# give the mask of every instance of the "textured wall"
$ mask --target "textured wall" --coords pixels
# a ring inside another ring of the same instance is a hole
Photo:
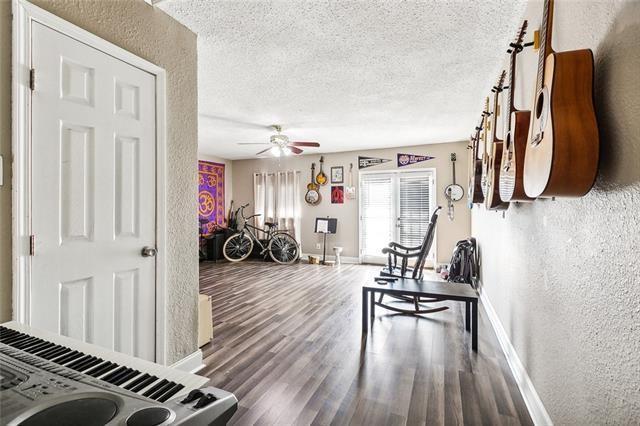
[[[354,164],[353,180],[354,186],[358,187],[357,155],[391,159],[391,162],[365,169],[367,171],[382,171],[396,168],[396,152],[434,156],[434,159],[401,168],[407,170],[424,167],[436,168],[437,203],[445,208],[441,213],[438,223],[436,238],[438,262],[449,262],[454,245],[457,241],[468,237],[470,233],[470,214],[466,206],[466,198],[455,205],[456,212],[454,222],[448,219],[446,213],[446,200],[444,196],[444,189],[452,180],[451,172],[450,153],[454,151],[457,155],[456,180],[465,187],[467,180],[467,151],[465,142],[458,142],[376,150],[325,154],[324,172],[329,176],[331,166],[343,166],[347,185],[349,162]],[[358,200],[345,200],[344,204],[330,204],[330,184],[321,188],[322,202],[317,206],[310,206],[301,200],[302,229],[301,233],[303,253],[322,253],[314,245],[322,241],[321,236],[313,232],[316,217],[332,216],[338,219],[338,233],[334,236],[328,237],[327,249],[330,254],[333,245],[344,247],[343,257],[358,257],[358,234]],[[253,208],[253,172],[271,172],[279,170],[299,170],[301,174],[301,197],[303,197],[310,178],[310,169],[312,161],[316,163],[316,174],[319,169],[319,155],[305,155],[296,157],[233,161],[233,181],[234,201],[236,205],[250,202]]]
[[[11,157],[11,24],[11,2],[0,0],[0,154],[3,158],[3,179],[4,185],[0,186],[0,322],[10,321],[12,313],[11,255]]]
[[[553,42],[555,50],[568,50],[587,47],[594,49],[596,64],[595,94],[601,139],[601,161],[599,175],[594,189],[584,198],[548,200],[511,206],[505,215],[473,208],[472,229],[479,241],[482,257],[482,279],[485,290],[550,415],[556,424],[637,424],[640,420],[640,269],[638,261],[640,228],[640,92],[640,2],[599,1],[595,2],[557,0]],[[522,55],[518,70],[524,77],[517,85],[518,107],[529,109],[535,79],[536,53],[530,50]],[[538,28],[542,9],[541,2],[529,4],[526,14],[532,28]]]
[[[171,363],[197,350],[197,302],[198,280],[196,200],[197,174],[197,65],[196,35],[157,8],[152,7],[141,0],[75,0],[34,0],[33,3],[163,68],[167,71],[167,286],[167,362]],[[2,208],[0,212],[3,254],[8,252],[10,245],[3,234],[10,225],[10,209],[5,202],[6,186],[2,191]],[[10,149],[10,139],[4,137],[8,112],[4,109],[9,96],[1,96],[2,107],[2,131],[0,145],[4,151]],[[9,88],[10,77],[4,64],[10,53],[2,44],[1,93]],[[10,17],[4,12],[7,2],[2,1],[1,11],[3,42],[6,25],[10,27]],[[10,286],[10,274],[4,266],[0,278],[3,286]]]

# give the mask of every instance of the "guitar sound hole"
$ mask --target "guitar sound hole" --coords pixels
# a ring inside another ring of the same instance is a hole
[[[540,92],[537,99],[536,106],[536,118],[538,119],[540,118],[543,111],[544,105],[544,93],[545,92],[541,91]]]

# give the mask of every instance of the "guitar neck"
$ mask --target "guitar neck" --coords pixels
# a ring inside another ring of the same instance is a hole
[[[546,58],[552,51],[551,44],[553,17],[553,0],[545,0],[542,23],[540,29],[540,40],[538,64],[538,69],[536,91],[537,94],[542,88],[544,76]]]
[[[491,125],[491,139],[490,141],[492,142],[496,139],[497,133],[496,129],[497,125],[497,120],[499,104],[498,105],[499,99],[500,91],[497,87],[494,91],[493,118],[492,116]]]
[[[507,107],[505,113],[504,121],[505,125],[505,131],[508,132],[511,126],[511,113],[514,108],[514,92],[513,88],[515,84],[515,72],[516,56],[517,52],[515,48],[510,55],[509,72],[508,76],[507,101]]]

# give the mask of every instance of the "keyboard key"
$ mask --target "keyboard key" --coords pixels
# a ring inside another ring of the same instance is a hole
[[[161,387],[156,391],[148,397],[155,400],[161,396],[176,385],[177,384],[171,381],[168,381],[165,385]]]
[[[159,398],[158,397],[157,401],[163,403],[165,402],[182,389],[184,388],[184,385],[180,384],[176,384],[175,386],[170,389],[164,394]]]
[[[111,383],[111,379],[112,380],[126,370],[127,367],[122,366],[120,367],[111,373],[100,379]]]
[[[141,383],[145,380],[151,377],[149,374],[145,373],[139,377],[129,383],[124,387],[127,391],[132,389]]]
[[[162,380],[150,388],[150,389],[143,393],[143,396],[148,397],[154,393],[159,389],[164,386],[168,383],[168,380],[164,379]]]
[[[75,367],[79,365],[92,358],[91,355],[85,355],[79,358],[74,361],[67,364],[66,367],[71,369],[75,369]]]
[[[140,374],[140,372],[134,369],[130,369],[130,371],[119,379],[114,383],[115,385],[120,386]]]
[[[65,365],[79,358],[84,355],[81,352],[77,351],[72,351],[70,353],[55,359],[54,362],[57,364],[61,365]]]
[[[94,377],[99,377],[117,367],[118,365],[112,362],[108,361],[102,364],[101,364],[86,372],[86,374],[91,376]]]
[[[150,376],[144,381],[131,389],[129,389],[133,392],[138,393],[146,388],[156,382],[159,378],[155,376]]]

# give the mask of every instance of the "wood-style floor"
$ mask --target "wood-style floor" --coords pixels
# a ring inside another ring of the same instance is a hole
[[[211,378],[211,385],[233,392],[239,398],[239,407],[231,424],[298,425],[312,424],[397,425],[481,424],[488,425],[533,424],[484,311],[480,309],[478,354],[470,351],[470,335],[464,332],[463,304],[450,302],[452,309],[421,318],[385,313],[384,309],[376,309],[376,318],[365,346],[361,346],[361,285],[378,273],[380,267],[357,265],[335,267],[301,264],[286,266],[257,262],[204,264],[200,268],[200,291],[213,297],[214,341],[203,348],[206,368],[199,373]]]

